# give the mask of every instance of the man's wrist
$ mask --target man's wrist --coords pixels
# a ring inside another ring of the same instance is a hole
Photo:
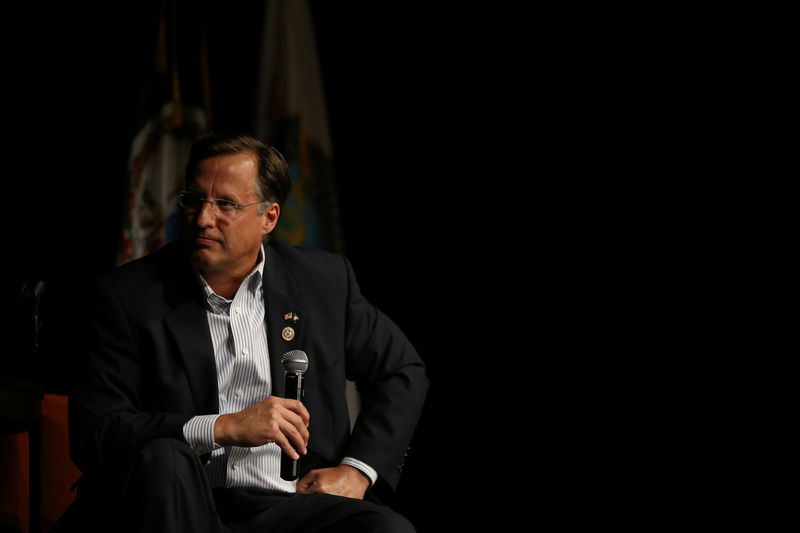
[[[373,485],[377,481],[378,475],[376,471],[370,466],[362,461],[359,460],[352,457],[344,457],[340,463],[340,464],[350,466],[354,468],[366,477],[369,482],[369,486]]]

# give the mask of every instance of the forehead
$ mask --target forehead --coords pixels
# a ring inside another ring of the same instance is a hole
[[[193,189],[199,189],[209,194],[235,194],[242,197],[254,193],[257,179],[257,157],[251,152],[215,156],[201,160],[196,165],[194,175],[190,182]]]

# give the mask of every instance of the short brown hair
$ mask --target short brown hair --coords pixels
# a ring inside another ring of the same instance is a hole
[[[197,140],[192,145],[186,170],[186,178],[187,184],[193,179],[196,167],[199,162],[211,157],[247,152],[251,152],[256,156],[258,163],[257,193],[263,201],[275,202],[283,206],[291,190],[291,182],[287,164],[283,155],[276,149],[251,136],[240,134],[227,134],[213,133]]]

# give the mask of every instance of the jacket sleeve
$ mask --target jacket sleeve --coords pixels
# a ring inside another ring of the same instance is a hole
[[[344,455],[354,457],[372,466],[394,490],[400,477],[403,461],[421,413],[429,384],[425,371],[425,365],[409,340],[397,325],[362,296],[350,263],[345,258],[348,282],[346,337],[347,378],[356,382],[362,401],[361,409]]]
[[[105,470],[127,459],[130,453],[146,441],[161,437],[169,437],[183,440],[182,427],[191,415],[146,410],[143,396],[148,393],[143,358],[135,331],[131,324],[128,313],[110,287],[99,281],[89,306],[88,328],[78,381],[70,397],[69,414],[71,454],[74,463],[85,473],[101,468]]]

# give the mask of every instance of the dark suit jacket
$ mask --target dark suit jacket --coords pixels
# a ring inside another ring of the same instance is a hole
[[[399,480],[403,459],[420,414],[428,384],[423,363],[409,341],[394,323],[363,298],[348,260],[326,252],[270,243],[265,246],[264,291],[273,394],[283,396],[284,374],[279,362],[282,354],[291,349],[303,349],[309,357],[304,403],[310,413],[310,450],[326,464],[337,464],[343,456],[352,456],[376,468],[380,478],[394,488]],[[182,426],[194,415],[218,413],[218,395],[215,360],[203,302],[204,297],[183,248],[175,242],[140,260],[122,266],[100,280],[90,304],[90,325],[86,363],[78,386],[70,398],[70,425],[72,458],[87,478],[115,470],[139,445],[154,438],[169,437],[183,440]],[[363,399],[362,409],[351,436],[345,396],[346,378],[356,382]],[[280,333],[288,325],[297,333],[287,342]]]

